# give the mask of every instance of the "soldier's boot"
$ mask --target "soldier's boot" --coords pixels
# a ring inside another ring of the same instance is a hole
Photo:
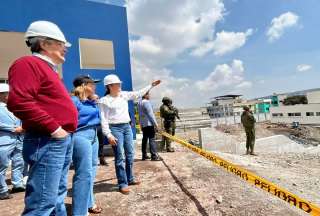
[[[175,149],[171,147],[167,149],[167,152],[175,152]]]
[[[246,150],[246,155],[249,155],[250,153],[249,149]]]
[[[167,138],[163,137],[160,145],[160,152],[164,152],[165,150],[166,143],[166,139]]]
[[[250,155],[257,156],[258,156],[254,151],[254,147],[251,147],[251,150]]]
[[[171,146],[171,142],[170,140],[167,144],[167,149],[166,147],[167,152],[175,152],[174,148]]]

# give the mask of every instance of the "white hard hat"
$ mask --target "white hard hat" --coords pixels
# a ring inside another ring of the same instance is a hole
[[[0,93],[7,92],[9,92],[9,85],[5,83],[0,83]]]
[[[104,81],[104,85],[106,86],[112,84],[121,84],[122,82],[117,75],[111,74],[106,76],[105,75]]]
[[[63,33],[57,25],[51,22],[47,21],[36,21],[32,23],[31,23],[27,30],[25,34],[25,38],[27,39],[32,37],[36,37],[38,36],[51,38],[59,41],[64,42],[66,47],[70,47],[71,45],[66,39]]]

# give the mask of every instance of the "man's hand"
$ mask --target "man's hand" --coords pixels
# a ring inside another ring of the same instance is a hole
[[[64,137],[68,136],[69,133],[62,128],[61,128],[50,136],[53,138],[60,139],[62,138],[66,138]]]
[[[157,134],[159,131],[159,129],[157,125],[156,126],[155,124],[154,129]]]
[[[117,145],[117,141],[118,141],[115,137],[111,135],[112,136],[108,137],[108,141],[110,145],[115,146]]]
[[[161,82],[161,80],[157,80],[152,82],[152,86],[154,87],[160,84]]]
[[[24,132],[24,129],[20,126],[15,128],[14,133],[20,134]]]

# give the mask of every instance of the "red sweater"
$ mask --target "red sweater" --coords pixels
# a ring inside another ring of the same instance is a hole
[[[8,109],[15,114],[18,118],[22,120],[23,128],[28,132],[44,135],[49,135],[61,126],[65,130],[69,132],[74,132],[77,127],[77,121],[78,117],[77,110],[72,101],[65,87],[56,72],[43,60],[34,56],[25,56],[15,61],[9,70],[9,81],[10,89],[8,103]]]

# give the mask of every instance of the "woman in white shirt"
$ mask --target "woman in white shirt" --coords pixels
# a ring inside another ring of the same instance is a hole
[[[118,76],[112,74],[104,77],[104,84],[106,88],[106,96],[102,97],[99,102],[101,117],[101,124],[103,133],[108,139],[113,148],[115,157],[115,163],[116,173],[118,181],[119,191],[124,194],[128,194],[130,191],[128,187],[130,185],[140,185],[139,181],[135,180],[133,173],[134,149],[132,129],[131,130],[130,121],[131,121],[128,110],[128,101],[137,99],[156,86],[160,84],[160,80],[155,81],[150,85],[139,91],[133,91],[129,92],[125,91],[121,91],[121,82]]]

